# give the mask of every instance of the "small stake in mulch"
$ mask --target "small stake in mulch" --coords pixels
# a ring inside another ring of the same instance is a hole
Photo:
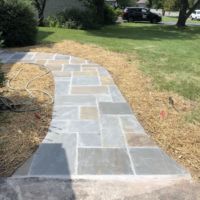
[[[167,112],[163,110],[161,110],[160,113],[160,119],[162,120],[166,119],[167,115]]]
[[[40,120],[41,118],[40,114],[38,113],[34,113],[34,114],[36,118],[36,119]]]
[[[179,112],[175,106],[175,105],[174,101],[172,97],[169,97],[169,104],[175,111]]]

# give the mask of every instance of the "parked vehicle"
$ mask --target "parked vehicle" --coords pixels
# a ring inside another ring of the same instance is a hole
[[[191,18],[193,20],[200,20],[200,10],[196,10],[192,13]]]
[[[124,9],[123,18],[123,20],[127,20],[128,22],[141,21],[148,21],[152,23],[157,23],[162,21],[162,17],[159,15],[150,11],[149,9],[140,7],[128,7]]]

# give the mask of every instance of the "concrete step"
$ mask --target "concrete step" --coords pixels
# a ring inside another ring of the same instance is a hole
[[[40,178],[37,177],[33,178],[16,178],[0,179],[0,199],[19,200],[44,200],[48,199],[55,200],[71,200],[69,199],[84,200],[125,200],[161,200],[159,199],[166,200],[196,200],[200,199],[200,184],[191,182],[184,180],[169,180],[157,179],[135,180],[130,181],[124,180],[125,181],[103,180],[73,180],[73,181],[64,179],[52,178]]]

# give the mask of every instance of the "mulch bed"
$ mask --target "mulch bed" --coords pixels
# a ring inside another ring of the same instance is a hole
[[[68,54],[88,59],[105,67],[112,75],[116,83],[132,107],[138,118],[152,138],[161,147],[179,163],[187,168],[195,179],[200,180],[200,124],[196,123],[190,123],[185,120],[185,117],[197,106],[197,102],[193,102],[171,92],[161,92],[156,90],[151,79],[143,74],[138,68],[140,63],[137,55],[133,54],[126,55],[112,52],[96,46],[83,44],[71,41],[64,41],[60,43],[41,45],[23,48],[13,49],[19,51],[27,51],[50,52]],[[169,105],[169,97],[172,97],[174,102],[174,106]]]
[[[18,63],[14,64],[6,64],[2,65],[1,69],[4,73],[7,81],[10,80],[10,88],[5,86],[0,88],[0,96],[6,97],[13,101],[17,106],[12,110],[17,112],[11,112],[7,109],[0,113],[0,176],[8,176],[12,175],[14,171],[28,159],[33,153],[44,138],[47,133],[50,121],[51,121],[52,105],[49,101],[51,100],[49,96],[39,91],[32,91],[32,97],[28,92],[24,90],[26,84],[34,77],[47,73],[47,70],[41,68],[41,67],[31,64],[27,64]],[[31,90],[41,90],[48,91],[53,96],[54,90],[54,84],[52,75],[49,73],[44,76],[31,82],[28,88]],[[18,75],[19,69],[21,71]]]

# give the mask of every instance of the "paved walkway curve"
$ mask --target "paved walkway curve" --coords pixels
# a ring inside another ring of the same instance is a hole
[[[14,53],[6,52],[0,52],[0,58],[3,63],[23,62],[30,63],[41,63],[48,67],[52,72],[55,82],[55,99],[53,113],[53,118],[46,137],[32,158],[20,169],[16,172],[15,176],[29,176],[84,177],[92,177],[97,178],[118,176],[127,178],[151,176],[189,177],[189,174],[173,160],[168,157],[149,137],[141,125],[136,118],[130,107],[113,81],[110,75],[106,69],[96,64],[68,55],[31,52],[18,52]]]

